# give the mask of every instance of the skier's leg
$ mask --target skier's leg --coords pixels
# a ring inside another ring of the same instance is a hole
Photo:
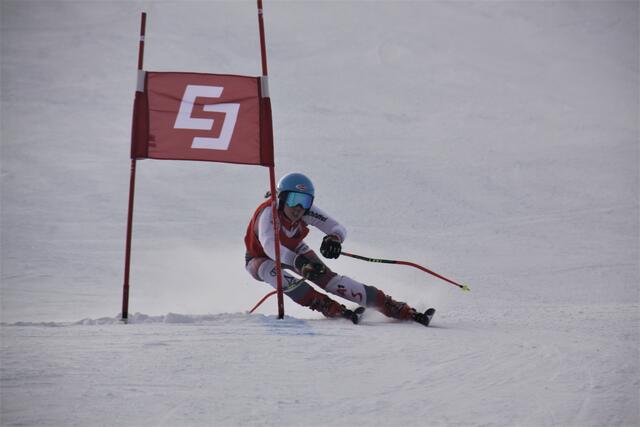
[[[379,311],[388,317],[403,320],[411,320],[416,312],[409,305],[403,302],[396,301],[390,296],[375,287],[363,284],[346,276],[337,275],[330,280],[325,289],[329,292],[358,303],[364,306],[373,308]]]
[[[402,320],[411,320],[416,313],[414,309],[404,302],[395,301],[394,299],[375,287],[363,284],[346,276],[338,275],[325,266],[325,272],[312,282],[328,292],[357,303],[363,306],[374,308],[382,313],[386,316]],[[316,263],[320,263],[324,264],[320,259],[312,250],[304,254],[304,256]]]
[[[316,291],[314,288],[304,281],[302,281],[285,271],[284,268],[293,269],[288,266],[283,266],[282,279],[283,293],[300,305],[309,307],[311,310],[319,311],[327,317],[340,317],[344,316],[346,308],[326,295]],[[275,289],[277,289],[277,275],[275,262],[268,258],[253,258],[247,265],[247,269],[254,278],[269,284]]]

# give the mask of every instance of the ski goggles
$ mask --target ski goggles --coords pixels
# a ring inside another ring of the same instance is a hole
[[[286,205],[290,207],[294,207],[300,204],[304,209],[308,209],[312,206],[314,197],[308,194],[293,192],[289,192],[285,200]]]

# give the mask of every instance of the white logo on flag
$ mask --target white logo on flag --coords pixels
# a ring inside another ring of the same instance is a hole
[[[220,97],[224,88],[216,86],[188,85],[183,96],[174,126],[175,129],[212,130],[214,121],[213,119],[191,117],[195,100],[197,97],[218,98]],[[225,116],[220,134],[217,138],[211,137],[194,137],[191,148],[199,149],[222,150],[228,150],[231,139],[236,122],[240,104],[236,103],[225,103],[221,104],[211,104],[203,106],[203,110],[209,112],[218,112],[225,113]]]

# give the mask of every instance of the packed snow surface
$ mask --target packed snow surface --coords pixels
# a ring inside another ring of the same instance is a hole
[[[420,309],[437,308],[432,327],[394,322],[369,309],[360,325],[328,319],[285,300],[286,318],[277,320],[274,297],[252,314],[247,311],[271,289],[245,273],[243,237],[248,220],[269,186],[266,168],[201,162],[139,161],[137,170],[129,324],[120,323],[129,170],[129,137],[136,72],[140,11],[148,12],[144,69],[257,75],[261,74],[255,2],[121,1],[1,1],[1,279],[0,426],[233,426],[237,425],[640,426],[639,107],[639,5],[638,1],[264,2],[278,175],[300,170],[314,179],[318,203],[349,229],[345,250],[366,256],[413,261],[470,286],[468,293],[411,267],[368,263],[343,257],[327,262],[333,270],[373,285]],[[316,249],[322,236],[316,231],[307,240]]]

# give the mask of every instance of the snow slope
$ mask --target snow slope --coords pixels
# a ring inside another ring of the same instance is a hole
[[[265,2],[265,12],[278,174],[299,169],[315,179],[319,204],[343,222],[350,232],[344,248],[363,255],[411,260],[471,285],[471,294],[407,267],[370,264],[343,258],[330,262],[332,269],[379,287],[421,309],[434,305],[438,311],[432,328],[391,322],[371,311],[358,328],[286,303],[287,319],[277,320],[272,299],[253,315],[245,314],[270,288],[251,279],[244,270],[242,239],[248,218],[267,188],[268,172],[263,168],[191,162],[138,162],[131,299],[132,324],[119,324],[129,164],[129,129],[136,68],[139,12],[148,11],[145,69],[255,74],[260,71],[255,2],[78,2],[2,0],[1,6],[1,282],[0,425],[422,425],[631,426],[640,424],[638,143],[639,139],[639,6],[638,1],[456,2]],[[316,232],[308,241],[317,248],[321,237]]]

